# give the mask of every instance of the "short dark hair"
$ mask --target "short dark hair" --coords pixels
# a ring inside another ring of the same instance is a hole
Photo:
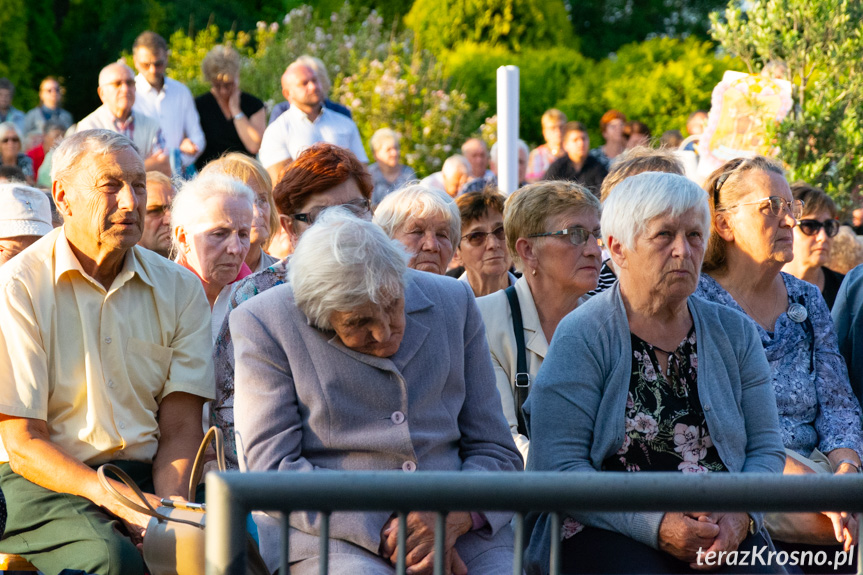
[[[801,181],[799,181],[790,186],[794,199],[802,200],[804,204],[803,215],[813,215],[823,211],[829,212],[832,218],[836,219],[838,211],[834,201],[822,189]]]
[[[0,168],[0,178],[11,181],[26,183],[26,177],[23,171],[19,167],[15,166],[2,165]],[[0,89],[2,89],[1,85]]]
[[[569,133],[574,131],[578,131],[582,132],[586,134],[587,130],[584,124],[580,122],[576,121],[570,121],[565,124],[564,129],[564,137],[566,137]]]
[[[336,145],[321,142],[311,146],[302,152],[283,174],[282,178],[273,189],[273,196],[278,212],[283,215],[293,214],[311,195],[324,192],[353,178],[356,182],[363,197],[370,199],[373,188],[372,178],[363,165],[351,151]]]
[[[491,185],[480,191],[471,192],[460,195],[456,199],[456,203],[460,211],[462,231],[470,223],[488,215],[491,210],[495,210],[503,216],[505,197],[499,193],[495,185]]]
[[[633,134],[640,134],[645,135],[649,139],[651,136],[651,132],[649,128],[645,123],[638,121],[629,121],[624,128],[624,134],[627,139]]]
[[[15,90],[14,84],[6,77],[2,77],[0,80],[0,90],[9,90],[13,95]]]
[[[148,30],[141,33],[135,40],[133,44],[133,50],[142,47],[147,49],[155,55],[158,51],[163,51],[167,53],[168,47],[166,42],[162,36],[154,32]]]

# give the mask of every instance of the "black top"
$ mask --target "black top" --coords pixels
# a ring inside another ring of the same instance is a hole
[[[237,132],[232,119],[226,119],[217,101],[210,91],[194,100],[200,117],[200,123],[206,139],[206,147],[195,163],[196,169],[201,170],[206,163],[226,153],[235,151],[244,153],[250,156],[255,156],[243,144]],[[260,99],[241,91],[240,100],[240,109],[249,118],[264,107],[264,103]]]
[[[599,198],[600,193],[600,189],[602,182],[608,173],[605,167],[597,160],[589,155],[586,158],[581,170],[577,171],[573,162],[566,155],[553,162],[546,173],[544,180],[563,180],[572,181],[585,186]]]
[[[597,287],[593,290],[588,292],[587,295],[592,296],[597,295],[611,287],[618,279],[614,271],[608,263],[608,260],[603,262],[600,270]]]
[[[825,279],[822,294],[829,309],[832,310],[840,286],[845,276],[826,267],[822,267]]]
[[[662,351],[668,355],[668,367],[665,374],[661,372],[655,347],[631,333],[632,355],[632,367],[629,393],[626,406],[624,443],[616,453],[603,461],[603,471],[681,471],[685,473],[701,473],[711,471],[727,471],[711,438],[697,390],[697,340],[694,326],[675,351]]]

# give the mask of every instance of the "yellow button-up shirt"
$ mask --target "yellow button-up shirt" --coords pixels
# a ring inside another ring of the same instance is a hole
[[[0,414],[46,420],[51,440],[69,454],[92,466],[118,458],[152,463],[160,437],[157,414],[161,399],[173,392],[185,392],[208,399],[215,398],[210,331],[210,311],[200,282],[192,273],[154,253],[136,246],[128,251],[121,270],[108,290],[83,271],[61,228],[50,233],[0,269]],[[0,443],[0,462],[9,461],[6,450]]]

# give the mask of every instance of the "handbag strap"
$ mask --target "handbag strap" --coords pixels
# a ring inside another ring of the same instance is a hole
[[[519,434],[528,436],[527,427],[522,408],[528,395],[531,382],[531,378],[527,368],[526,347],[524,337],[524,330],[522,316],[515,286],[510,286],[504,290],[510,305],[517,352],[516,365],[516,373],[513,380],[514,386],[514,398]]]
[[[219,471],[226,471],[226,463],[224,447],[224,439],[222,430],[216,426],[212,426],[207,431],[196,455],[190,478],[188,501],[194,501],[198,484],[203,473],[204,459],[206,451],[210,443],[214,443],[216,454],[216,459]]]
[[[119,467],[113,464],[103,464],[97,470],[97,475],[102,487],[118,501],[127,507],[138,512],[155,518],[160,521],[172,521],[187,524],[199,528],[202,526],[195,522],[168,516],[158,512],[150,503],[144,494],[131,477]],[[108,478],[106,474],[110,472],[130,489],[133,491],[141,503],[133,500],[118,490],[116,488]]]

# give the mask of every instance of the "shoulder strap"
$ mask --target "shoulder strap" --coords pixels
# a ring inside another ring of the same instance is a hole
[[[513,380],[514,386],[514,401],[518,424],[518,432],[522,435],[528,435],[522,407],[528,395],[531,378],[527,368],[526,347],[524,337],[524,330],[521,312],[515,286],[510,286],[504,290],[512,312],[512,320],[517,350],[516,373]]]

